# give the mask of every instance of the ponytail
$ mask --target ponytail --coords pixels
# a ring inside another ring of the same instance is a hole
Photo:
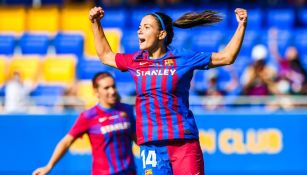
[[[220,22],[223,19],[222,16],[220,16],[218,12],[213,11],[209,10],[206,10],[200,13],[193,12],[187,13],[182,16],[173,23],[173,26],[185,29],[185,28],[189,28],[197,26],[209,25]]]
[[[164,30],[168,33],[167,34],[165,41],[166,46],[167,46],[172,42],[174,34],[173,30],[173,26],[184,29],[193,27],[198,26],[208,25],[222,21],[222,16],[220,16],[218,12],[213,11],[209,10],[207,10],[200,13],[193,12],[187,13],[182,16],[174,22],[172,20],[169,16],[165,14],[160,12],[156,12],[148,15],[152,15],[156,20],[159,25],[160,30]]]

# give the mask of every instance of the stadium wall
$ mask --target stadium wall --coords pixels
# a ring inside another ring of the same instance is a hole
[[[200,140],[205,159],[205,166],[206,174],[211,175],[235,174],[238,175],[254,175],[258,174],[265,175],[279,174],[300,175],[307,175],[307,111],[293,112],[289,113],[283,112],[271,114],[251,114],[247,111],[238,113],[197,115],[195,116],[200,132]],[[19,175],[30,174],[35,168],[45,165],[49,159],[57,142],[65,135],[75,121],[77,115],[4,115],[0,117],[0,174],[11,175]],[[57,175],[61,174],[70,175],[90,174],[91,162],[91,152],[88,137],[84,135],[81,139],[77,140],[71,148],[69,152],[56,166],[50,175]],[[137,159],[138,146],[133,147]]]

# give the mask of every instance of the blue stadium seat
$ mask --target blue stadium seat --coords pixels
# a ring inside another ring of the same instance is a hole
[[[298,18],[300,22],[300,23],[304,25],[304,27],[307,27],[307,8],[300,10],[299,13]]]
[[[124,96],[128,96],[135,95],[135,90],[136,92],[134,80],[133,79],[129,72],[123,72],[114,69],[114,76],[116,81],[116,85],[118,90],[120,94]]]
[[[306,50],[307,46],[307,29],[298,29],[300,30],[296,30],[295,43],[295,45],[298,49],[301,61],[303,65],[306,69],[307,71],[307,48]]]
[[[39,54],[43,55],[47,54],[48,49],[49,45],[49,38],[47,34],[34,34],[26,33],[21,37],[20,41],[20,45],[22,53],[23,54]]]
[[[58,33],[55,38],[54,40],[54,44],[56,51],[57,54],[74,54],[79,57],[83,55],[84,47],[84,39],[83,35],[79,34],[67,33]]]
[[[15,37],[13,35],[9,35],[1,34],[0,37],[0,54],[11,55],[13,55],[15,46]]]
[[[98,72],[102,71],[106,71],[110,70],[110,67],[108,66],[103,65],[99,60],[98,58],[86,58],[84,59],[80,59],[77,65],[77,79],[81,80],[85,80],[92,79],[93,76]]]
[[[258,36],[259,32],[256,30],[247,30],[245,34],[244,39],[242,45],[242,47],[239,54],[242,55],[249,56],[251,55],[251,51],[254,46],[257,42],[258,38],[259,40],[259,34]]]
[[[290,29],[294,27],[295,17],[295,15],[293,9],[268,9],[267,24],[268,27],[275,27],[283,29]]]
[[[176,30],[175,28],[174,33],[174,35],[173,40],[170,46],[176,48],[188,48],[192,47],[189,45],[191,44],[190,42],[191,30],[187,29],[183,30],[180,29]]]
[[[65,90],[65,87],[61,86],[51,85],[40,85],[36,87],[36,89],[30,94],[32,98],[33,97],[34,101],[37,106],[46,106],[51,107],[53,106],[57,103],[59,98],[61,97]]]
[[[195,11],[193,10],[195,9],[191,6],[187,5],[182,6],[184,5],[182,5],[178,7],[166,8],[161,11],[165,13],[168,15],[172,18],[173,21],[177,20],[180,16],[184,15],[186,13]]]
[[[193,35],[191,39],[192,45],[193,50],[198,51],[203,51],[210,52],[217,51],[219,47],[224,36],[224,34],[222,30],[214,30],[206,28],[200,28],[202,29],[194,30],[193,29],[193,33],[197,33],[197,35]]]
[[[126,16],[127,18],[127,16],[126,12],[124,8],[108,8],[104,18],[100,20],[103,27],[112,27],[124,29],[126,25],[127,21]]]
[[[139,50],[139,43],[138,39],[137,32],[136,30],[125,30],[123,33],[123,35],[121,43],[123,48],[126,54],[127,53],[133,53]]]
[[[139,7],[134,8],[134,10],[132,10],[130,15],[128,15],[132,18],[128,21],[130,21],[129,26],[130,27],[136,31],[138,28],[140,24],[143,17],[144,16],[148,14],[150,14],[154,12],[160,11],[160,9],[155,7],[142,6],[144,7],[139,6]]]

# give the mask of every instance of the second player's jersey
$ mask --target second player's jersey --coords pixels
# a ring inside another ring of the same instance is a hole
[[[211,58],[211,53],[200,52],[196,52],[185,50],[168,50],[164,57],[157,59],[150,59],[147,51],[142,51],[132,54],[116,54],[116,63],[118,68],[123,71],[129,71],[133,77],[136,85],[136,111],[137,143],[140,144],[152,141],[162,140],[183,139],[198,139],[198,130],[192,113],[189,109],[189,103],[188,99],[189,95],[190,83],[195,69],[207,69]]]
[[[132,106],[127,105],[119,103],[114,107],[110,109],[105,109],[101,106],[97,105],[92,108],[81,113],[79,117],[70,131],[69,134],[75,138],[82,135],[82,134],[87,133],[89,136],[92,148],[93,161],[92,170],[92,175],[109,175],[126,172],[126,174],[129,172],[133,172],[135,168],[132,151],[132,137],[135,132],[135,120],[133,114]]]

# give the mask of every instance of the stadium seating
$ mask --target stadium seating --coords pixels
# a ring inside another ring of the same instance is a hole
[[[36,106],[40,106],[53,107],[57,103],[59,102],[59,98],[63,95],[65,89],[64,86],[50,85],[46,85],[40,84],[30,93],[31,97],[33,97],[34,103]]]
[[[0,31],[3,32],[12,32],[18,35],[19,35],[25,31],[25,24],[26,12],[25,8],[21,6],[15,7],[1,7],[0,5]]]
[[[116,80],[116,85],[118,90],[120,94],[124,96],[128,96],[135,95],[135,84],[133,79],[129,72],[123,72],[114,69],[114,71],[113,71],[115,76],[114,76]]]
[[[107,12],[105,16],[101,21],[101,23],[103,27],[112,28],[119,28],[124,29],[128,20],[127,21],[127,16],[125,8],[110,8],[106,9]]]
[[[11,55],[13,55],[16,42],[15,40],[15,36],[11,34],[0,34],[0,54]]]
[[[301,24],[305,27],[307,27],[307,8],[303,9],[301,9],[298,14],[298,18]]]
[[[20,42],[20,46],[22,54],[35,54],[46,55],[48,51],[49,43],[49,38],[47,34],[27,33],[26,33],[21,37]]]
[[[14,55],[11,59],[9,66],[9,76],[10,76],[15,72],[19,72],[24,80],[27,80],[35,82],[39,79],[41,64],[41,57],[40,57],[36,55]]]
[[[3,86],[6,79],[7,71],[7,58],[3,56],[0,56],[0,87],[1,87]]]
[[[56,84],[65,85],[67,86],[72,84],[75,80],[76,59],[75,56],[71,55],[49,55],[44,58],[44,59],[42,67],[42,81],[47,84]]]
[[[190,35],[191,37],[190,31],[192,30],[188,29],[183,30],[181,29],[176,30],[175,28],[174,33],[174,35],[173,40],[171,44],[171,47],[178,48],[182,47],[187,48],[191,48]]]
[[[45,6],[47,7],[37,8],[31,8],[27,10],[27,24],[26,22],[27,28],[26,26],[27,31],[41,31],[48,32],[51,34],[55,34],[59,29],[59,11],[57,7],[55,6]]]
[[[134,10],[130,12],[131,14],[130,13],[131,18],[130,19],[130,23],[128,23],[128,27],[129,27],[134,30],[137,31],[138,28],[140,24],[143,17],[144,16],[148,14],[152,14],[151,13],[160,11],[160,9],[156,7],[152,7],[142,6],[144,7],[139,6],[139,7],[134,8]]]
[[[85,104],[86,108],[87,108],[91,107],[97,103],[97,98],[94,93],[92,86],[91,81],[87,81],[85,80],[83,81],[79,81],[77,86],[78,88],[77,92],[77,96],[85,102]]]
[[[301,63],[302,63],[306,70],[307,72],[307,48],[306,50],[307,46],[307,29],[298,29],[300,30],[296,30],[295,40],[294,38],[295,45],[298,49],[301,61]]]
[[[98,72],[105,71],[109,71],[110,69],[110,67],[102,64],[99,60],[99,59],[95,57],[96,58],[89,58],[79,59],[77,66],[77,78],[80,80],[86,80],[90,79]]]
[[[133,53],[139,50],[139,45],[138,36],[136,30],[125,30],[123,35],[121,43],[123,47],[125,53]]]
[[[78,33],[65,33],[61,32],[57,34],[54,40],[54,44],[56,52],[56,54],[73,54],[79,57],[83,56],[84,44],[84,38],[82,34]]]
[[[202,28],[204,29],[201,29],[193,31],[194,32],[198,34],[199,35],[193,35],[191,39],[192,44],[192,48],[197,51],[205,51],[210,52],[217,51],[219,47],[224,36],[223,32],[220,30],[215,30],[211,28],[210,29],[206,28]]]
[[[295,15],[293,9],[289,9],[291,8],[287,9],[268,9],[267,20],[267,26],[270,27],[275,27],[283,29],[290,29],[294,27],[295,17]]]

